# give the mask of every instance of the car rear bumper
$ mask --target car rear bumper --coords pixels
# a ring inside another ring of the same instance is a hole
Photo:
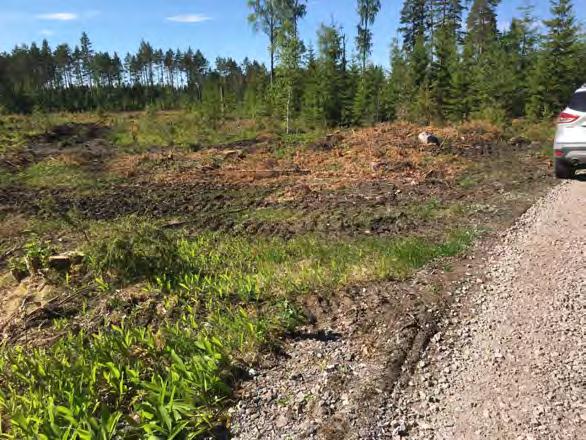
[[[556,144],[554,147],[556,154],[556,159],[561,160],[575,167],[580,168],[586,168],[586,144]],[[558,152],[561,151],[561,154]]]

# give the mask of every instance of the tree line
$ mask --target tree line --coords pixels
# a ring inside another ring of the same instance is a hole
[[[165,109],[188,108],[212,118],[273,116],[283,121],[287,128],[296,120],[311,126],[365,124],[397,119],[425,122],[457,121],[473,117],[480,117],[498,121],[525,116],[536,118],[548,117],[563,108],[574,89],[586,81],[586,38],[576,18],[573,0],[550,0],[551,18],[540,22],[531,7],[524,7],[505,29],[499,29],[497,11],[500,0],[404,0],[401,11],[399,40],[392,41],[389,70],[370,62],[373,42],[372,27],[381,10],[381,0],[356,0],[357,23],[352,54],[349,35],[337,23],[321,24],[314,42],[304,42],[298,31],[300,21],[306,16],[308,5],[305,0],[247,0],[252,28],[267,38],[269,66],[247,58],[240,63],[233,59],[218,57],[212,64],[200,50],[160,50],[143,40],[135,53],[124,54],[96,51],[85,32],[74,48],[64,43],[52,49],[47,42],[16,47],[9,53],[0,53],[0,111],[25,113],[35,111],[141,110],[150,107]]]

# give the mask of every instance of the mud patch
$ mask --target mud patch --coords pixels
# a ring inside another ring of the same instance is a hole
[[[113,144],[108,140],[110,129],[104,126],[96,124],[77,124],[71,123],[54,127],[49,131],[41,135],[29,137],[24,146],[11,149],[4,153],[0,159],[0,166],[10,173],[21,171],[27,167],[50,158],[57,158],[74,164],[89,171],[99,172],[102,168],[103,162],[114,154]]]
[[[139,185],[112,185],[85,193],[52,189],[37,191],[20,186],[0,188],[0,212],[5,214],[10,213],[25,213],[31,215],[39,215],[74,211],[89,219],[98,220],[108,220],[132,214],[142,215],[156,218],[169,216],[192,215],[204,212],[211,217],[209,221],[213,223],[213,215],[241,211],[259,204],[258,196],[263,197],[256,191],[248,196],[229,185],[222,185],[191,183],[184,183],[171,187],[163,184]]]

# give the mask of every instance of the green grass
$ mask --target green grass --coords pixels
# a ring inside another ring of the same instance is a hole
[[[8,186],[9,185],[14,183],[18,180],[16,176],[12,173],[8,172],[7,170],[3,169],[0,168],[0,187]]]
[[[465,175],[459,178],[457,182],[458,186],[462,188],[463,189],[470,189],[475,187],[479,185],[481,180],[479,176],[472,174],[468,174],[470,175]]]
[[[403,279],[434,259],[457,254],[470,244],[473,235],[465,231],[436,240],[421,237],[391,238],[348,238],[335,241],[309,235],[290,239],[248,237],[209,232],[193,237],[161,230],[155,225],[144,225],[131,218],[116,224],[96,224],[89,230],[92,240],[85,250],[88,254],[87,273],[95,278],[96,294],[103,293],[117,299],[116,289],[140,281],[157,306],[151,324],[146,326],[131,313],[118,324],[107,324],[92,334],[71,331],[52,346],[34,349],[8,345],[0,349],[0,430],[6,438],[52,439],[135,438],[194,438],[212,428],[230,398],[232,386],[237,378],[237,367],[253,361],[257,352],[301,321],[294,304],[299,295],[317,290],[332,291],[350,284],[389,279]],[[67,327],[61,319],[54,323],[61,329]]]
[[[66,164],[55,160],[47,160],[30,166],[20,173],[18,177],[19,181],[28,186],[35,187],[58,187],[87,188],[93,186],[97,181],[78,167],[80,166]]]
[[[261,120],[251,124],[247,122],[241,124],[237,121],[228,121],[224,123],[221,129],[207,121],[201,114],[196,112],[164,113],[145,112],[134,116],[117,116],[113,118],[111,138],[114,144],[125,150],[138,151],[154,146],[174,146],[194,148],[205,147],[242,140],[254,139],[265,126]]]

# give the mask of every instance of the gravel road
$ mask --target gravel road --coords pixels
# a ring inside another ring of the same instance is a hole
[[[399,403],[395,424],[403,426],[411,439],[585,439],[586,432],[586,182],[573,182],[558,187],[526,213],[488,260],[486,280],[465,302],[461,310],[454,310],[442,333],[436,335],[420,363],[409,388],[395,396]]]
[[[525,440],[586,439],[586,182],[575,181],[558,186],[525,213],[495,246],[475,257],[476,262],[454,293],[454,304],[439,325],[412,373],[403,367],[403,377],[389,388],[384,388],[386,363],[378,355],[367,362],[344,329],[340,330],[342,337],[333,341],[301,341],[291,345],[287,362],[259,376],[245,387],[242,400],[233,413],[233,432],[237,439],[323,438],[328,439],[502,439]],[[343,387],[333,391],[332,378],[339,377]],[[380,331],[390,342],[397,330]],[[323,354],[325,367],[318,368]]]

